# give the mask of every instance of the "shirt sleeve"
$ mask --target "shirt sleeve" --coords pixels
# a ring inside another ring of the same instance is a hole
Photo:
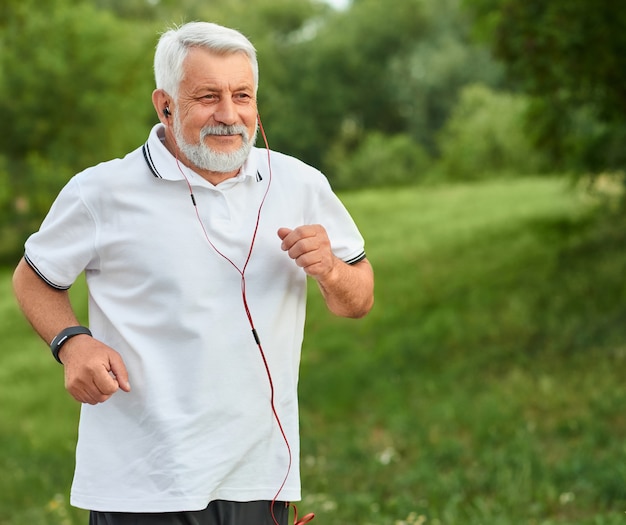
[[[320,223],[327,231],[330,240],[333,253],[340,259],[349,264],[354,264],[362,260],[366,257],[364,246],[364,240],[356,224],[346,208],[339,198],[333,191],[326,177],[322,175],[318,187],[315,204],[311,209],[313,215],[308,223]]]
[[[68,289],[80,274],[86,269],[94,265],[97,259],[96,246],[96,228],[94,219],[82,197],[78,181],[74,176],[60,192],[38,231],[30,236],[25,243],[25,259],[44,281],[58,289]]]

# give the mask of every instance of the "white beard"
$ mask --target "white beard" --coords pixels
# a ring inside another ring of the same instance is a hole
[[[203,170],[221,173],[227,173],[239,170],[243,165],[256,141],[258,126],[251,141],[246,127],[242,125],[234,125],[206,126],[200,130],[199,142],[195,144],[187,143],[183,137],[180,121],[176,113],[173,124],[173,132],[179,149],[193,165]],[[235,135],[240,134],[242,138],[242,144],[240,148],[232,152],[219,152],[212,149],[203,142],[206,137],[212,135]]]

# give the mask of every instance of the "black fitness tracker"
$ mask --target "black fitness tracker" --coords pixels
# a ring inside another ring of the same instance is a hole
[[[64,343],[72,337],[83,334],[87,335],[92,336],[92,334],[88,328],[83,326],[74,326],[63,329],[59,334],[54,337],[50,344],[50,348],[53,356],[56,360],[58,362],[62,364],[60,360],[58,355],[60,350]]]

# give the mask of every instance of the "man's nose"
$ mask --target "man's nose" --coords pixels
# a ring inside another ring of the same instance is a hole
[[[233,125],[237,123],[237,114],[236,107],[232,99],[227,96],[219,101],[218,105],[215,112],[213,116],[216,121],[222,124],[227,125]]]

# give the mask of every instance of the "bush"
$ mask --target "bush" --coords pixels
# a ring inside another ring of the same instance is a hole
[[[0,112],[3,117],[3,140],[0,145],[0,262],[12,262],[22,254],[24,238],[37,228],[59,190],[74,173],[97,162],[122,155],[141,144],[155,119],[150,97],[153,86],[151,70],[152,47],[156,37],[151,25],[123,21],[89,3],[60,0],[37,3],[33,0],[21,0],[8,3],[4,18],[0,15]]]
[[[365,187],[411,184],[424,179],[431,162],[430,158],[422,146],[406,134],[386,135],[377,131],[367,133],[363,139],[358,143],[351,153],[347,152],[345,144],[340,142],[331,152],[326,163],[330,166],[329,177],[335,188],[342,189]]]
[[[498,93],[481,84],[473,84],[464,88],[450,118],[438,136],[438,144],[441,156],[437,171],[448,180],[475,180],[505,174],[536,174],[545,170],[546,165],[543,155],[534,149],[528,136],[524,131],[524,118],[528,104],[524,96],[507,93]]]

